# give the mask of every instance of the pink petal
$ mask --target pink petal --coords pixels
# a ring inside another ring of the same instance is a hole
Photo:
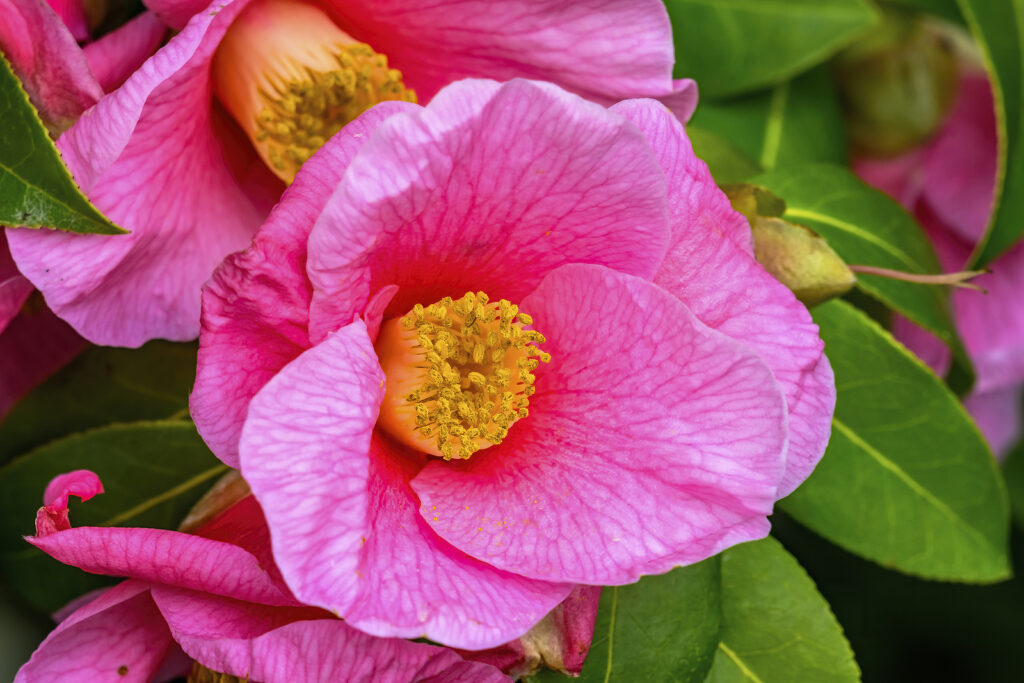
[[[245,2],[241,0],[217,11],[202,13],[145,64],[57,142],[64,159],[80,185],[97,207],[132,234],[113,236],[79,235],[46,231],[10,230],[9,245],[20,270],[43,292],[51,308],[87,338],[100,344],[137,346],[154,337],[185,341],[198,335],[201,286],[224,256],[247,245],[263,217],[241,190],[229,168],[215,132],[209,82],[209,64],[221,36]]]
[[[492,667],[463,661],[452,651],[425,644],[369,636],[336,619],[314,618],[295,609],[270,608],[188,591],[156,588],[153,595],[176,639],[189,655],[210,669],[267,683],[329,683],[335,681],[394,683],[431,680],[433,676],[450,675],[452,681],[495,683],[509,680]]]
[[[89,29],[82,0],[47,0],[47,4],[57,13],[76,41],[86,41],[89,37]]]
[[[252,555],[235,545],[168,530],[115,527],[77,527],[44,536],[28,537],[28,541],[59,561],[91,573],[122,576],[183,587],[267,604],[292,605],[292,599],[280,590]]]
[[[194,15],[201,13],[210,4],[205,0],[146,0],[144,5],[167,25],[176,30],[182,29]],[[220,4],[226,6],[238,0],[223,0]]]
[[[0,46],[44,120],[57,129],[64,129],[104,95],[74,38],[57,14],[42,0],[0,0]]]
[[[323,3],[332,10],[342,28],[387,56],[392,67],[401,70],[406,84],[415,89],[422,103],[428,101],[444,86],[463,77],[482,77],[504,80],[520,77],[549,81],[605,104],[628,97],[668,95],[677,88],[671,78],[674,56],[671,27],[664,5],[656,0],[540,0],[527,3],[511,0],[464,0],[429,4],[412,0],[335,0]]]
[[[238,441],[250,400],[269,379],[310,345],[307,332],[309,303],[312,291],[306,275],[306,241],[314,223],[351,160],[375,128],[393,114],[416,108],[409,103],[389,102],[375,107],[344,128],[307,162],[246,251],[227,257],[203,291],[203,315],[196,383],[190,399],[191,413],[201,435],[217,456],[232,467],[238,467]]]
[[[648,137],[667,175],[673,219],[673,243],[655,282],[680,298],[702,322],[754,349],[768,365],[785,394],[789,415],[789,444],[785,476],[780,486],[779,498],[789,494],[809,475],[823,454],[829,438],[835,402],[834,376],[823,352],[823,344],[807,310],[787,289],[773,278],[752,258],[749,227],[717,187],[703,162],[696,158],[680,124],[660,107],[648,101],[629,101],[611,108],[635,122]]]
[[[0,334],[0,419],[4,417],[17,401],[68,363],[84,349],[87,344],[68,325],[58,318],[47,308],[30,300],[19,315],[14,318]]]
[[[173,644],[167,627],[149,594],[147,585],[140,582],[127,581],[111,589],[78,611],[62,623],[51,633],[17,674],[16,683],[51,683],[55,681],[87,681],[99,683],[145,683],[151,681]]]
[[[444,296],[480,290],[518,302],[552,269],[567,262],[599,263],[629,273],[651,276],[661,261],[668,236],[663,175],[641,135],[629,123],[599,107],[546,84],[517,80],[503,85],[488,81],[464,81],[448,87],[420,112],[390,118],[356,156],[310,235],[308,272],[314,287],[310,334],[314,343],[361,312],[369,296],[384,285],[401,286],[387,313],[400,315],[417,303],[429,303]]]
[[[110,92],[119,86],[153,54],[160,45],[166,32],[166,27],[153,13],[145,12],[94,42],[86,46],[83,50],[93,74],[105,92]]]
[[[421,514],[440,536],[464,552],[511,572],[540,579],[592,584],[620,584],[704,559],[734,544],[764,536],[785,462],[786,414],[782,395],[770,371],[752,350],[700,323],[679,300],[651,283],[598,266],[570,265],[552,272],[522,304],[549,340],[542,346],[554,356],[551,364],[536,369],[537,393],[530,400],[530,416],[514,425],[506,441],[459,463],[433,460],[411,484],[421,500]]]
[[[1,231],[0,236],[0,332],[1,334],[8,324],[21,310],[23,305],[33,290],[31,283],[20,274],[10,255],[6,238],[6,231]]]
[[[965,398],[964,405],[973,417],[997,459],[1004,460],[1011,448],[1016,445],[1022,435],[1022,397],[1024,397],[1024,386],[1017,385],[982,393],[975,392]]]
[[[926,152],[923,148],[915,148],[895,158],[877,158],[867,157],[852,159],[851,166],[855,173],[868,184],[889,195],[906,208],[911,209],[923,194],[925,179],[922,167]]]
[[[46,488],[44,495],[44,506],[38,510],[35,525],[37,537],[42,537],[71,528],[68,513],[69,497],[74,495],[84,502],[105,491],[97,475],[89,470],[76,470],[55,477]]]
[[[264,509],[270,525],[276,561],[289,585],[301,601],[333,610],[361,630],[380,636],[427,637],[437,642],[468,648],[489,647],[520,635],[565,597],[570,587],[530,581],[501,572],[462,555],[436,537],[417,515],[418,504],[407,483],[422,465],[422,456],[403,452],[371,435],[385,380],[361,320],[334,333],[284,368],[252,401],[240,444],[242,472]]]
[[[984,72],[969,72],[961,78],[960,87],[953,109],[939,135],[926,149],[923,170],[926,181],[924,187],[925,199],[938,216],[962,238],[974,244],[983,234],[992,211],[996,181],[998,148],[995,111],[991,88]]]
[[[926,330],[900,315],[894,314],[892,322],[892,334],[898,340],[939,376],[943,378],[950,369],[952,357],[949,347],[930,331]]]

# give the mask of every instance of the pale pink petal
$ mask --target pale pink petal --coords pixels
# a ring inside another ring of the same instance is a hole
[[[0,232],[0,332],[1,334],[8,324],[21,310],[23,305],[33,290],[31,283],[20,274],[10,255],[5,230]]]
[[[514,425],[504,443],[479,452],[461,463],[432,460],[411,483],[421,501],[421,514],[439,535],[461,550],[507,571],[540,579],[592,584],[620,584],[704,559],[734,544],[764,536],[785,463],[786,413],[782,394],[770,371],[753,351],[701,323],[678,299],[651,283],[598,266],[570,265],[552,272],[522,304],[545,336],[553,361],[536,369],[537,392],[530,400],[530,415]]]
[[[490,647],[520,635],[565,597],[571,587],[532,581],[501,572],[460,553],[436,537],[418,515],[418,504],[407,483],[422,465],[424,455],[401,451],[371,434],[384,389],[384,378],[361,320],[334,333],[288,365],[258,393],[251,403],[241,442],[242,472],[266,512],[274,545],[275,558],[289,585],[301,601],[333,610],[359,629],[379,636],[426,637],[437,642],[468,648]]]
[[[780,486],[779,498],[789,494],[808,477],[823,454],[829,438],[835,402],[833,372],[823,353],[824,345],[806,308],[753,259],[749,226],[718,189],[704,163],[696,158],[681,126],[660,107],[647,101],[630,101],[611,108],[635,122],[649,138],[667,175],[673,220],[673,242],[668,255],[654,281],[680,298],[703,323],[753,348],[768,365],[785,394],[789,415],[789,446],[785,476]]]
[[[982,393],[973,393],[964,399],[965,407],[974,419],[998,460],[1003,460],[1011,448],[1016,445],[1022,435],[1022,413],[1024,409],[1024,386],[1017,385]]]
[[[145,12],[118,28],[83,48],[91,70],[105,92],[110,92],[122,84],[159,46],[166,32],[166,27],[153,13]]]
[[[483,77],[501,80],[523,77],[554,82],[585,97],[608,103],[628,97],[668,95],[680,87],[672,81],[674,54],[671,26],[664,6],[659,0],[536,0],[529,2],[510,0],[445,0],[427,3],[411,0],[325,0],[342,28],[387,56],[390,65],[402,71],[406,84],[415,89],[422,103],[428,101],[445,85],[465,77]]]
[[[127,581],[113,588],[82,608],[62,623],[51,633],[17,674],[16,683],[52,683],[86,681],[101,683],[146,683],[151,680],[173,645],[169,630],[149,594],[147,585],[140,582]]]
[[[201,13],[179,34],[57,141],[65,161],[86,194],[102,212],[132,233],[118,236],[80,235],[41,230],[9,230],[10,249],[19,268],[43,293],[51,308],[92,342],[135,347],[156,336],[180,341],[195,338],[199,328],[200,288],[224,256],[247,245],[263,217],[233,178],[212,119],[220,114],[211,105],[209,64],[220,38],[245,1],[240,0],[218,11]]]
[[[668,232],[663,175],[644,139],[629,122],[548,84],[518,80],[503,84],[486,81],[462,81],[442,91],[428,107],[414,114],[394,116],[381,126],[355,158],[310,235],[308,272],[314,287],[310,332],[313,342],[350,321],[364,307],[370,294],[391,283],[400,287],[387,312],[401,315],[415,303],[429,303],[445,295],[459,296],[471,290],[516,301],[532,290],[547,271],[567,262],[597,263],[639,275],[651,276],[663,258]]]
[[[375,128],[393,114],[416,108],[409,103],[389,102],[376,106],[344,128],[304,165],[247,250],[227,257],[203,291],[203,315],[196,383],[190,399],[191,414],[201,435],[217,456],[233,467],[238,467],[238,441],[251,397],[274,375],[310,345],[307,330],[311,288],[306,275],[306,244],[311,228],[351,160]]]
[[[175,637],[189,655],[210,669],[266,683],[331,683],[338,681],[357,683],[405,683],[429,680],[436,675],[452,675],[451,680],[493,683],[509,680],[492,667],[463,661],[452,651],[426,644],[369,636],[336,619],[316,617],[309,608],[286,609],[265,607],[197,593],[159,587],[152,592]]]
[[[697,107],[699,96],[697,83],[691,79],[678,79],[673,82],[673,93],[655,98],[663,104],[683,123],[688,122]]]
[[[924,190],[925,199],[937,215],[962,238],[973,244],[984,234],[992,209],[996,184],[998,145],[996,127],[996,117],[991,88],[985,72],[969,72],[962,78],[954,106],[937,138],[927,146],[922,171],[926,179]]]
[[[276,586],[268,574],[251,554],[235,545],[168,530],[115,527],[77,527],[44,536],[29,537],[25,539],[57,560],[91,573],[122,576],[189,588],[261,603],[282,605],[293,604],[292,599]]]
[[[17,401],[68,363],[87,346],[85,341],[69,326],[44,306],[31,300],[0,334],[0,420],[4,417]]]
[[[90,70],[83,54],[72,35],[56,13],[42,0],[0,0],[0,48],[22,82],[31,99],[45,121],[56,129],[63,130],[103,96],[103,92]]]

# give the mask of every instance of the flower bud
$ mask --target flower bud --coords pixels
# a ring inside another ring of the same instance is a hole
[[[950,38],[932,23],[897,12],[891,13],[876,31],[841,54],[835,62],[835,72],[845,110],[847,128],[853,148],[858,153],[874,156],[895,156],[922,143],[938,131],[950,109],[957,90],[958,72],[956,52]]]
[[[768,272],[794,292],[797,298],[807,306],[812,306],[846,293],[856,284],[856,276],[826,241],[809,228],[774,217],[757,217],[752,226],[756,258]]]

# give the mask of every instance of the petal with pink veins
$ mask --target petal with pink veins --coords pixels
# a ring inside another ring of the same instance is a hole
[[[444,539],[466,553],[508,571],[538,579],[602,585],[622,584],[701,560],[737,543],[764,537],[785,463],[786,413],[783,396],[769,369],[752,350],[701,323],[677,298],[649,282],[598,266],[569,264],[551,273],[522,304],[548,340],[542,346],[554,359],[535,371],[537,392],[530,400],[529,416],[513,425],[506,440],[461,462],[431,461],[412,482],[424,520]]]
[[[239,186],[224,157],[225,150],[215,133],[214,118],[225,115],[211,107],[209,64],[218,43],[236,13],[247,3],[239,0],[215,13],[202,13],[117,89],[57,141],[67,166],[91,201],[113,221],[131,232],[125,235],[80,235],[44,230],[11,230],[8,235],[12,255],[22,273],[42,292],[51,308],[93,343],[136,347],[155,336],[180,341],[198,336],[201,287],[224,256],[247,245],[263,217]]]
[[[77,611],[51,632],[16,676],[15,683],[50,683],[58,681],[88,681],[98,683],[145,683],[151,680],[173,645],[170,632],[148,591],[148,584],[126,580]]]
[[[196,382],[190,400],[190,411],[201,435],[217,456],[232,467],[238,467],[238,442],[250,400],[279,370],[310,346],[307,328],[312,289],[306,276],[306,244],[310,230],[352,158],[379,124],[396,113],[418,109],[411,103],[387,102],[370,109],[335,136],[304,165],[247,250],[227,257],[203,291],[203,316]]]
[[[423,456],[400,449],[381,437],[371,437],[385,382],[362,320],[334,333],[284,368],[252,401],[240,444],[242,472],[264,509],[271,531],[275,558],[288,584],[302,602],[333,610],[361,630],[380,636],[425,637],[447,645],[476,649],[497,645],[520,635],[565,597],[571,587],[526,579],[498,571],[453,549],[436,536],[419,517],[417,500],[407,484],[422,465]]]
[[[509,681],[498,670],[486,665],[464,661],[450,650],[426,644],[369,636],[337,619],[317,617],[307,608],[289,610],[265,607],[188,591],[158,587],[153,589],[153,596],[177,640],[189,655],[209,669],[266,683],[330,683],[337,680],[358,683],[406,683],[410,681],[470,681],[484,683],[500,683]]]
[[[654,281],[681,299],[703,323],[754,349],[773,372],[785,395],[789,414],[789,443],[786,472],[780,487],[779,498],[789,494],[808,477],[824,453],[829,438],[835,402],[834,377],[815,324],[806,309],[787,288],[770,276],[752,257],[749,226],[715,184],[705,164],[697,159],[681,125],[661,107],[651,101],[635,100],[611,108],[636,123],[648,137],[667,175],[673,220],[672,246]]]
[[[487,81],[463,81],[446,88],[422,111],[390,118],[374,134],[353,161],[310,235],[308,271],[314,287],[309,334],[315,343],[362,311],[370,294],[391,283],[400,287],[387,312],[402,315],[416,303],[428,304],[446,295],[460,296],[467,291],[483,291],[492,297],[517,301],[530,292],[547,272],[567,262],[596,263],[649,278],[663,259],[668,238],[668,220],[663,173],[642,135],[626,120],[548,84],[519,80],[503,84]]]

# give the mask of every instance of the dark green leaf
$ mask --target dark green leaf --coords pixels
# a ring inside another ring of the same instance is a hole
[[[120,234],[125,232],[106,219],[81,193],[62,161],[43,124],[5,58],[0,55],[0,144],[0,224],[32,228],[45,227],[80,233]]]
[[[1006,490],[987,445],[957,399],[933,373],[873,321],[844,301],[833,301],[812,310],[836,376],[837,402],[831,439],[824,458],[804,485],[781,503],[783,509],[805,525],[844,548],[886,566],[926,578],[972,582],[994,582],[1010,576],[1007,556],[1008,506]]]
[[[715,133],[690,124],[685,129],[697,156],[706,162],[715,180],[719,185],[743,181],[761,173],[763,169],[752,159],[725,138]]]
[[[779,83],[823,61],[870,28],[879,18],[871,2],[863,0],[665,0],[672,21],[676,54],[675,75],[697,79],[704,97],[718,97],[746,92]]]
[[[887,4],[893,5],[930,14],[941,17],[949,21],[963,24],[963,19],[957,6],[957,0],[887,0]]]
[[[774,538],[769,538],[736,546],[722,553],[722,611],[721,638],[713,667],[707,679],[708,683],[790,683],[796,681],[813,681],[817,683],[841,683],[859,681],[859,671],[841,628],[814,584],[797,562]]]
[[[0,424],[0,463],[56,438],[113,422],[160,419],[186,413],[189,393],[195,376],[196,345],[154,341],[138,349],[90,347],[64,369],[20,401]]]
[[[1024,438],[1008,454],[1003,465],[1003,472],[1009,495],[1014,522],[1019,528],[1024,529]]]
[[[818,161],[828,161],[842,164],[846,162],[846,141],[844,125],[834,85],[825,68],[818,68],[791,81],[783,82],[772,89],[724,101],[702,99],[692,121],[694,125],[717,134],[740,149],[767,170],[782,166]]]
[[[1024,234],[1024,105],[1022,101],[1024,85],[1024,0],[958,0],[959,7],[976,40],[982,48],[993,89],[997,112],[997,132],[999,141],[996,209],[985,237],[980,243],[974,258],[975,265],[986,265],[1012,245]]]
[[[786,219],[809,227],[825,238],[831,247],[850,265],[867,265],[920,274],[933,274],[941,271],[930,242],[911,216],[892,199],[868,186],[847,169],[830,165],[816,164],[784,169],[760,176],[751,181],[768,188],[787,201]],[[871,275],[859,274],[857,287],[936,335],[953,351],[959,364],[969,376],[970,365],[949,313],[948,293],[944,287],[927,286]]]
[[[21,536],[32,534],[36,511],[41,506],[44,487],[56,475],[76,469],[89,469],[99,475],[107,492],[83,504],[73,504],[69,515],[73,526],[137,526],[174,529],[198,499],[227,468],[211,454],[189,421],[165,421],[113,425],[70,436],[48,444],[14,460],[0,468],[0,575],[24,598],[41,610],[52,611],[84,592],[110,583],[110,579],[85,573],[55,561],[26,543]]]
[[[615,587],[606,587],[603,591],[592,645],[579,681],[587,682],[626,681],[702,681],[711,665],[717,644],[720,615],[719,596],[720,575],[719,560],[715,557],[695,565],[676,569],[664,575],[643,577],[637,584]],[[535,681],[564,681],[568,678],[548,670],[531,678]]]

